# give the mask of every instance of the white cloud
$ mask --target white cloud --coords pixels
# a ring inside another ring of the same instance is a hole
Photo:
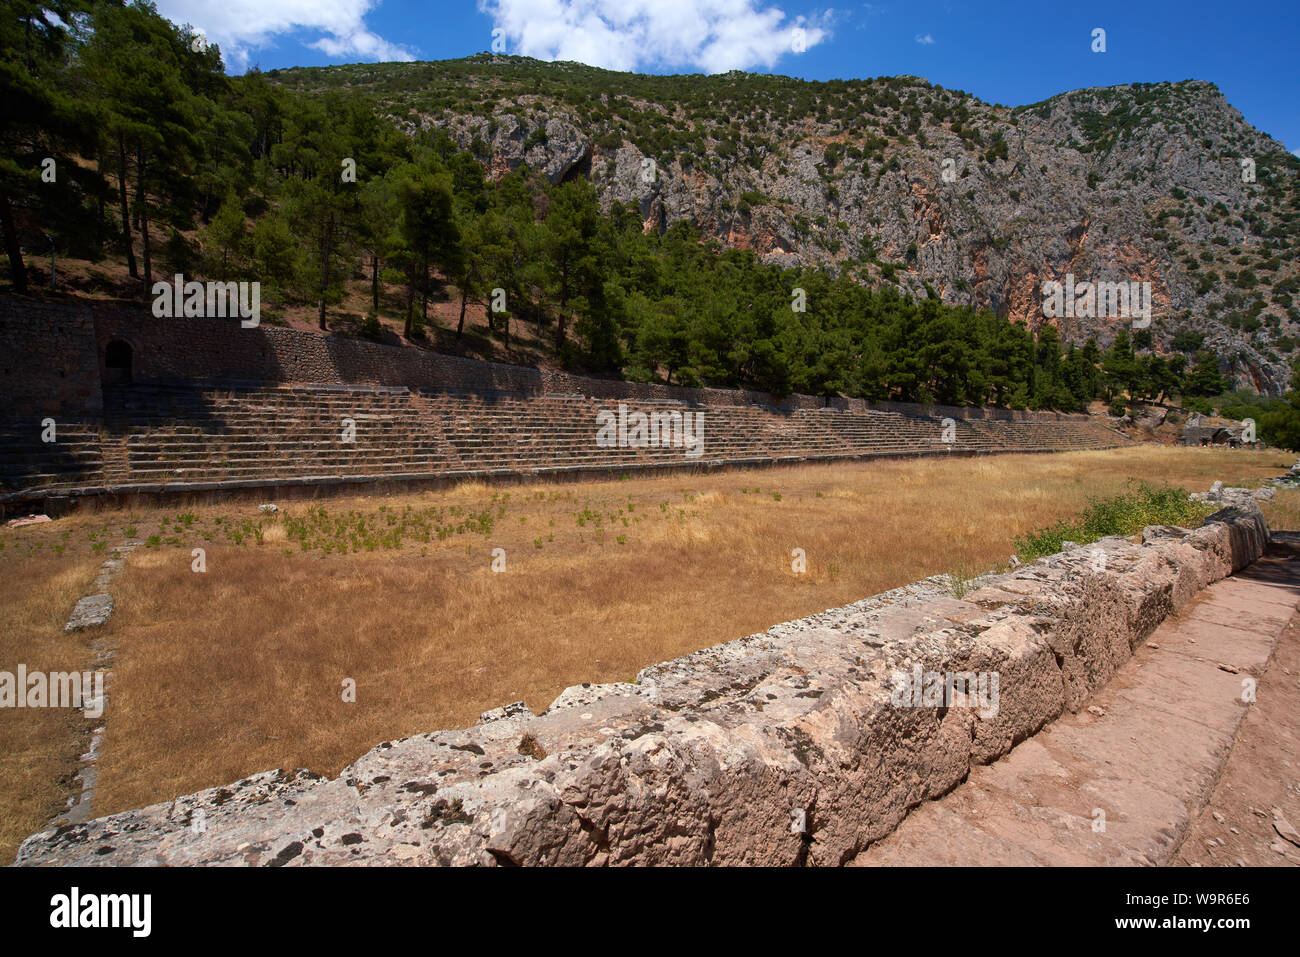
[[[915,38],[916,43],[923,45],[931,45],[935,43],[935,41],[931,34],[927,33],[923,35],[917,34]]]
[[[240,67],[248,65],[253,50],[270,45],[278,34],[303,32],[324,34],[308,44],[332,57],[354,57],[370,60],[412,60],[412,54],[402,46],[390,43],[365,27],[365,18],[380,0],[208,0],[156,0],[159,12],[178,24],[188,23],[202,31],[209,41],[219,44],[227,62]]]
[[[495,28],[502,30],[508,52],[548,60],[570,60],[615,70],[633,70],[649,67],[687,68],[716,73],[759,66],[771,68],[783,55],[802,53],[829,38],[834,11],[829,10],[811,17],[797,16],[789,20],[780,8],[758,6],[765,0],[479,0],[479,9],[492,18]]]

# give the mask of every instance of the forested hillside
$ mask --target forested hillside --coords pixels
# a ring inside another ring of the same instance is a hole
[[[267,321],[309,306],[320,329],[450,349],[480,326],[495,356],[518,359],[520,338],[533,345],[528,360],[632,379],[817,394],[1079,410],[1092,401],[1217,396],[1245,371],[1276,393],[1294,342],[1296,162],[1259,134],[1223,150],[1258,149],[1259,187],[1220,212],[1177,188],[1144,207],[1178,157],[1128,184],[1107,173],[1087,199],[1066,196],[1067,172],[1044,152],[1063,111],[1078,120],[1081,102],[1113,104],[1072,133],[1071,155],[1113,154],[1136,136],[1151,138],[1152,119],[1112,100],[1170,109],[1215,98],[1201,84],[1079,93],[1014,112],[909,78],[820,85],[778,77],[642,77],[520,59],[481,57],[441,64],[384,64],[227,77],[218,50],[142,5],[94,0],[17,1],[1,26],[4,107],[0,205],[10,286],[17,293],[40,294],[48,278],[48,258],[120,268],[122,283],[85,287],[149,301],[154,281],[185,277],[260,282]],[[1148,279],[1157,287],[1158,318],[1132,335],[1120,319],[1056,328],[1026,303],[1045,273],[1013,264],[1032,246],[1083,276],[1110,251],[1113,276],[1098,264],[1093,278]],[[960,156],[958,182],[940,185],[938,154]],[[1156,216],[1165,247],[1123,224]],[[1016,193],[1017,212],[1004,222],[990,196]],[[1203,123],[1165,133],[1168,144],[1207,130]],[[1111,240],[1057,240],[1063,217],[1074,232]],[[1189,294],[1170,275],[1200,276]]]
[[[591,178],[605,208],[617,201],[633,205],[651,229],[686,221],[729,247],[755,250],[763,261],[789,266],[818,265],[915,296],[986,308],[1032,325],[1042,322],[1040,283],[1069,273],[1095,281],[1150,281],[1156,301],[1153,346],[1166,355],[1183,350],[1197,336],[1221,358],[1221,370],[1242,387],[1276,393],[1285,387],[1300,331],[1292,298],[1300,287],[1300,162],[1275,140],[1250,126],[1212,83],[1190,81],[1080,90],[1012,110],[911,76],[812,83],[783,77],[736,73],[719,76],[646,76],[483,54],[453,62],[348,66],[278,71],[273,81],[311,94],[340,91],[363,95],[407,129],[444,129],[495,172],[527,164],[557,182],[578,174]],[[1090,336],[1109,344],[1117,323],[1101,318],[1068,321],[1060,330],[1063,339],[1081,346]],[[656,176],[641,175],[651,159]]]

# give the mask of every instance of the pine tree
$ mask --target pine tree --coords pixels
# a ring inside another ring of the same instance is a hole
[[[132,222],[137,223],[141,242],[144,291],[152,285],[152,246],[150,224],[156,220],[177,223],[186,221],[194,203],[192,171],[203,148],[195,132],[198,127],[197,95],[186,81],[220,69],[219,57],[192,49],[193,34],[180,31],[147,4],[98,6],[91,15],[91,32],[82,52],[87,78],[96,94],[105,152],[115,156],[123,242],[132,278],[141,277],[135,266]],[[134,186],[134,204],[128,197]]]
[[[106,186],[96,170],[84,168],[75,162],[76,155],[93,155],[96,141],[93,111],[85,98],[78,95],[75,78],[64,65],[74,40],[70,27],[74,27],[92,6],[90,0],[10,0],[0,21],[0,155],[0,229],[14,292],[26,293],[28,286],[23,250],[24,239],[44,241],[44,234],[97,239],[92,202],[102,198]]]
[[[1217,396],[1226,391],[1227,385],[1226,379],[1220,374],[1218,357],[1211,351],[1203,350],[1197,354],[1195,363],[1187,377],[1184,389],[1185,395],[1197,397],[1208,397]]]
[[[409,338],[413,333],[415,317],[414,296],[418,287],[426,297],[430,268],[437,264],[452,274],[459,269],[461,248],[459,231],[455,220],[452,195],[452,177],[434,157],[428,157],[423,163],[406,167],[399,176],[396,187],[400,222],[399,231],[406,247],[408,270],[408,285],[404,335]]]
[[[592,243],[598,227],[598,209],[594,189],[587,179],[580,178],[560,185],[551,195],[550,209],[543,222],[544,238],[552,279],[552,290],[557,302],[557,324],[555,348],[561,354],[565,346],[566,325],[571,299],[575,294],[581,295],[585,284],[590,281]]]

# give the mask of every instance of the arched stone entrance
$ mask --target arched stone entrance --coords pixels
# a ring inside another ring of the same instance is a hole
[[[104,386],[127,386],[131,384],[132,374],[133,349],[129,343],[120,339],[114,339],[107,344],[104,356]]]

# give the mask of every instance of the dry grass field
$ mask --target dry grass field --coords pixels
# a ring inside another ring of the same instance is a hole
[[[92,654],[86,642],[65,636],[62,630],[71,610],[97,572],[99,560],[87,552],[75,555],[52,553],[48,547],[31,554],[17,547],[19,530],[3,530],[0,537],[5,547],[0,553],[5,585],[0,605],[0,670],[15,674],[19,663],[25,664],[30,672],[81,671],[92,668]],[[70,783],[83,742],[77,730],[87,724],[79,711],[51,708],[13,710],[0,708],[0,863],[8,863],[22,838],[44,824],[55,810],[55,805]]]
[[[539,711],[570,683],[628,680],[644,666],[940,572],[968,576],[1006,562],[1019,535],[1077,513],[1091,497],[1115,494],[1132,478],[1202,490],[1215,480],[1252,485],[1285,471],[1295,460],[1289,454],[1143,446],[1115,451],[839,464],[563,485],[475,486],[409,495],[288,503],[277,516],[262,516],[254,503],[84,513],[45,525],[0,531],[0,569],[8,583],[0,610],[0,670],[88,668],[87,636],[64,637],[61,625],[110,548],[132,537],[143,541],[112,588],[118,612],[102,631],[118,648],[95,811],[102,814],[164,800],[280,765],[334,774],[380,740],[473,723],[481,711],[518,699]],[[43,826],[60,805],[79,742],[67,711],[0,710],[0,859],[10,859],[20,839]],[[1300,493],[1285,492],[1269,510],[1276,527],[1300,528]],[[806,574],[791,570],[795,548],[807,553]],[[193,571],[195,547],[205,550],[206,572]],[[504,549],[505,571],[492,571],[494,549]],[[355,703],[343,701],[344,680],[355,681]]]

